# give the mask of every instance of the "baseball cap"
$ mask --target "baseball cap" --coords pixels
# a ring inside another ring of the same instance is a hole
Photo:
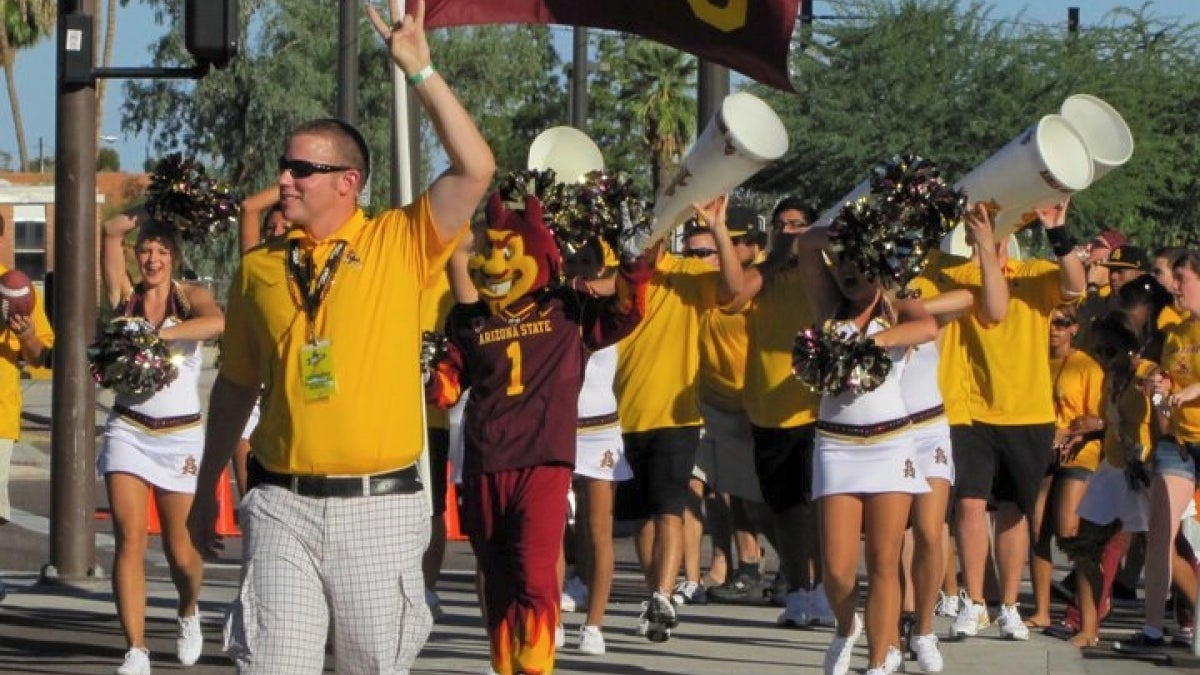
[[[1111,250],[1115,250],[1128,244],[1128,239],[1118,231],[1114,229],[1106,229],[1097,234],[1093,240],[1093,244],[1097,244],[1102,246]]]
[[[1101,265],[1111,269],[1130,269],[1144,271],[1148,271],[1150,267],[1149,259],[1144,249],[1133,245],[1126,244],[1114,249],[1107,260],[1099,263]]]

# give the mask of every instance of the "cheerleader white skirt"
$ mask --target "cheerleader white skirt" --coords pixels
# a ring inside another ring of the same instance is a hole
[[[204,432],[202,423],[158,433],[147,431],[119,417],[112,417],[107,425],[97,463],[98,470],[102,475],[117,472],[133,474],[162,490],[194,494],[196,489],[196,481],[204,443]]]
[[[896,492],[915,494],[929,493],[930,489],[918,459],[912,429],[905,429],[897,432],[864,439],[835,436],[818,431],[815,441],[814,456],[813,497],[817,498],[839,494],[866,494]]]

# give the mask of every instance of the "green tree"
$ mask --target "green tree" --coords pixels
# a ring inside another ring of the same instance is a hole
[[[655,194],[672,179],[683,153],[695,136],[696,122],[695,80],[697,68],[696,59],[678,50],[645,40],[628,40],[619,81],[619,97],[641,134],[643,142],[649,153],[653,189]]]
[[[97,155],[96,167],[97,171],[120,171],[120,160],[118,152],[111,148],[100,148]]]
[[[864,178],[873,164],[897,152],[913,152],[938,161],[951,180],[962,176],[1043,115],[1057,111],[1066,95],[1091,92],[1121,111],[1134,134],[1136,150],[1130,162],[1075,197],[1071,224],[1079,236],[1089,236],[1102,226],[1118,226],[1144,244],[1180,241],[1197,231],[1200,163],[1196,140],[1199,122],[1193,112],[1200,97],[1200,57],[1197,26],[1154,18],[1147,7],[1114,11],[1071,38],[1063,27],[1031,24],[1022,16],[1000,21],[989,4],[954,0],[834,0],[831,14],[846,18],[817,21],[815,37],[803,52],[793,54],[791,66],[797,94],[751,86],[781,114],[791,138],[790,154],[752,179],[749,187],[767,194],[795,193],[827,206]]]
[[[16,84],[14,71],[17,52],[34,45],[49,34],[55,24],[58,4],[53,0],[5,0],[0,5],[0,65],[4,69],[7,90],[18,149],[19,166],[28,166],[29,158]]]

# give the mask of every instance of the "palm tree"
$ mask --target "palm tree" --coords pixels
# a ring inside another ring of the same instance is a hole
[[[57,9],[56,0],[3,0],[0,5],[0,65],[4,68],[6,84],[12,112],[13,123],[18,145],[19,166],[23,170],[29,167],[28,153],[16,88],[14,65],[17,51],[30,47],[49,35],[55,24]]]
[[[682,153],[694,136],[696,128],[696,103],[693,93],[695,89],[696,59],[678,50],[645,40],[632,40],[626,56],[628,79],[622,86],[621,100],[629,105],[635,121],[641,130],[643,141],[650,151],[655,194],[672,179],[677,165],[682,160]]]

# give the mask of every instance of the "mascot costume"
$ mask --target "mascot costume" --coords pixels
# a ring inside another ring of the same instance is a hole
[[[544,222],[541,201],[527,195],[520,211],[506,207],[497,191],[486,204],[487,228],[482,250],[469,261],[480,302],[455,305],[447,319],[445,351],[434,364],[426,387],[429,402],[442,408],[452,405],[467,386],[471,389],[464,413],[463,522],[482,573],[482,595],[493,670],[499,675],[537,675],[553,673],[560,595],[555,569],[566,521],[566,500],[576,454],[577,402],[589,353],[615,343],[633,330],[642,315],[639,299],[650,273],[635,236],[626,237],[615,296],[597,299],[576,292],[561,283],[561,257],[553,235]]]

